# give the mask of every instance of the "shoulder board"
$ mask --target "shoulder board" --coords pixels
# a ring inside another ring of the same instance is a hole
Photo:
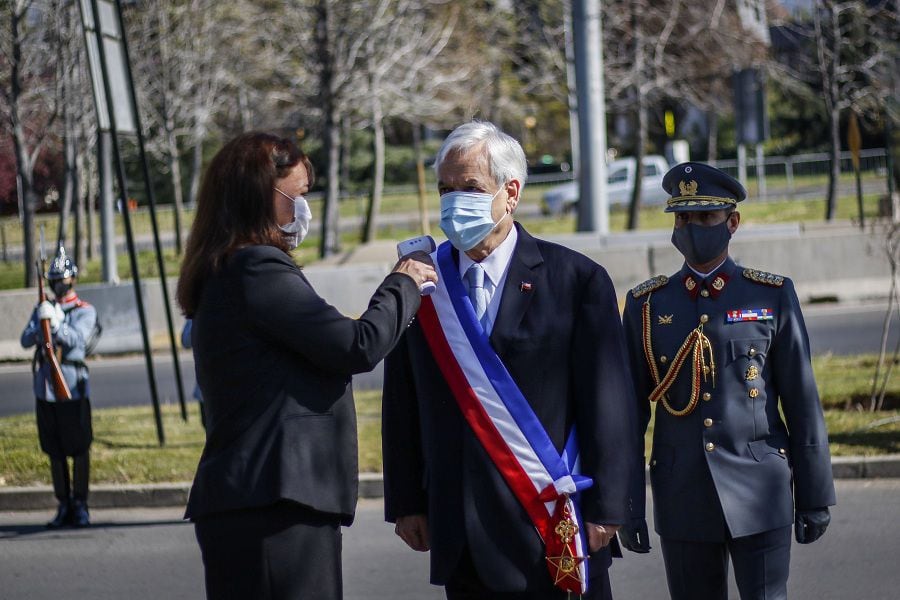
[[[662,287],[668,283],[669,279],[667,276],[659,275],[644,282],[633,288],[631,292],[634,298],[638,298],[646,294]]]
[[[786,277],[779,275],[770,273],[754,269],[747,268],[743,270],[743,276],[748,279],[755,282],[774,287],[782,287]]]

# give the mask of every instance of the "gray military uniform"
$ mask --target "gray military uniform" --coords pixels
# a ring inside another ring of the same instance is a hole
[[[737,266],[730,258],[704,279],[686,265],[672,277],[656,277],[629,292],[624,317],[630,362],[644,431],[651,417],[651,398],[657,401],[650,468],[655,524],[666,554],[666,542],[721,543],[778,530],[776,546],[782,546],[777,562],[785,580],[791,540],[782,532],[792,524],[795,510],[823,508],[835,503],[827,433],[811,366],[808,338],[797,297],[790,279]],[[644,469],[635,478],[632,507],[634,519],[644,518]],[[740,589],[764,585],[766,576],[740,573],[734,562]],[[716,593],[703,594],[675,576],[675,585],[687,587],[688,598],[716,597]],[[674,575],[667,556],[671,589]]]
[[[57,332],[53,334],[53,342],[55,347],[59,348],[61,355],[60,364],[62,373],[74,399],[90,398],[88,383],[88,369],[85,363],[86,348],[97,322],[97,311],[92,305],[79,299],[70,305],[62,305],[64,317]],[[39,351],[33,384],[35,397],[41,400],[52,402],[56,400],[49,366],[44,359],[43,353]],[[43,342],[36,308],[21,336],[21,345],[25,348],[40,346]]]

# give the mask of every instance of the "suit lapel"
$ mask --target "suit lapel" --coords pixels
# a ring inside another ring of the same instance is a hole
[[[514,223],[518,233],[516,246],[512,256],[503,291],[500,305],[490,338],[492,345],[496,349],[497,337],[518,328],[533,299],[534,289],[528,285],[533,285],[536,278],[536,268],[542,263],[543,259],[535,239],[522,228],[520,224]]]

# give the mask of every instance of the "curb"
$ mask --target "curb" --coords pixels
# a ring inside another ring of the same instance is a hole
[[[89,504],[91,508],[180,507],[186,506],[191,482],[175,482],[151,484],[99,484],[90,486]],[[0,487],[0,512],[8,512],[51,509],[56,509],[57,503],[51,486],[28,486],[24,487]],[[361,473],[359,477],[359,498],[382,498],[384,494],[383,478],[380,473]]]
[[[121,485],[99,484],[91,487],[90,508],[178,507],[186,505],[191,483],[186,482],[150,484],[125,484]],[[831,460],[834,479],[873,479],[900,478],[900,454],[872,457],[836,457]],[[0,511],[5,512],[51,509],[57,507],[51,486],[0,487]],[[361,473],[359,477],[359,499],[380,499],[385,494],[382,473]]]

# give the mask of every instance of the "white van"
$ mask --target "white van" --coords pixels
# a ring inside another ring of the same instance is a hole
[[[621,205],[628,205],[634,185],[635,160],[632,156],[610,162],[607,166],[607,192],[610,206]],[[662,204],[671,196],[662,189],[662,180],[669,167],[664,157],[659,155],[648,155],[643,158],[642,195],[642,205]],[[545,215],[565,213],[575,208],[578,200],[578,181],[572,181],[549,188],[542,197],[542,211]]]

